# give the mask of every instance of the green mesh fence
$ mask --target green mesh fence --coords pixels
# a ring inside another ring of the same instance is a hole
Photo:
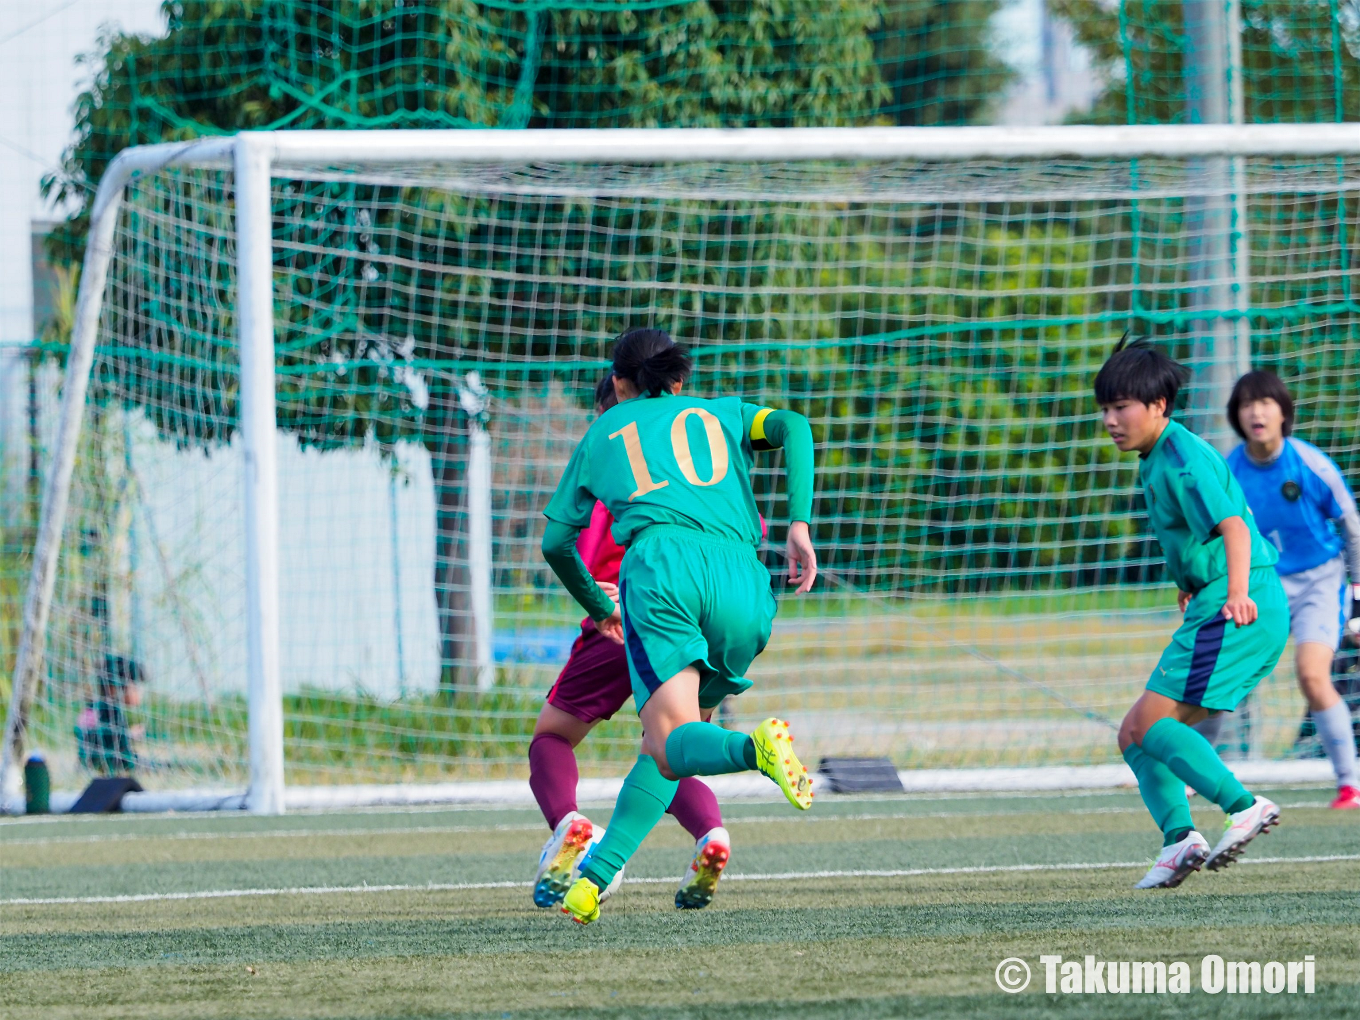
[[[1352,0],[1240,0],[1242,85],[1247,123],[1302,123],[1360,120],[1360,6]],[[1098,0],[1051,0],[1050,9],[1072,25],[1079,40],[1101,60],[1111,83],[1084,121],[1107,123],[1187,123],[1186,55],[1194,51],[1185,29],[1183,0],[1124,0],[1115,6]]]
[[[726,168],[723,191],[710,171],[679,171],[644,195],[619,167],[462,174],[307,173],[275,182],[280,416],[284,428],[289,782],[495,774],[517,770],[537,697],[558,667],[574,611],[537,559],[538,512],[588,414],[587,398],[614,332],[643,317],[696,344],[702,392],[739,392],[808,413],[820,442],[818,528],[828,587],[817,599],[784,608],[778,637],[740,714],[791,713],[817,748],[890,753],[902,764],[1035,764],[1110,760],[1105,723],[1132,696],[1173,619],[1125,465],[1100,441],[1086,395],[1092,370],[1125,326],[1154,333],[1189,355],[1192,323],[1237,309],[1189,310],[1194,167],[1138,165],[821,168]],[[1013,74],[999,56],[993,0],[648,0],[567,2],[187,0],[170,4],[165,38],[106,37],[93,86],[77,107],[78,137],[50,193],[82,200],[122,147],[247,128],[740,126],[987,123],[995,118]],[[67,786],[106,765],[75,732],[127,729],[143,770],[161,784],[240,782],[244,733],[230,178],[195,172],[140,182],[124,215],[63,563],[48,680],[33,731]],[[1357,478],[1354,165],[1285,163],[1251,167],[1249,324],[1255,362],[1278,369],[1300,397],[1300,430]],[[1246,119],[1305,122],[1360,118],[1360,10],[1354,0],[1242,1]],[[1108,83],[1084,121],[1158,123],[1185,120],[1185,36],[1178,2],[1049,0],[1092,52]],[[456,389],[475,370],[492,388],[499,689],[489,697],[463,693],[467,612],[461,488],[467,432]],[[7,682],[35,507],[14,497],[0,544],[0,653]],[[146,698],[116,727],[99,722],[99,685],[144,665]],[[1296,704],[1283,672],[1265,691],[1268,751],[1287,749]],[[615,772],[635,733],[617,719],[586,745],[587,768]],[[778,471],[761,464],[756,489],[780,536]],[[79,254],[83,213],[54,241],[60,255]]]
[[[170,31],[161,39],[108,36],[95,57],[103,70],[76,110],[82,134],[68,167],[69,182],[96,182],[108,160],[127,145],[254,128],[360,128],[782,126],[880,123],[949,124],[983,120],[1013,72],[991,48],[991,25],[999,0],[490,0],[176,0],[165,4]]]
[[[99,73],[77,105],[78,139],[48,189],[77,195],[97,182],[108,160],[128,145],[259,128],[658,127],[880,124],[937,125],[995,122],[1016,74],[1007,60],[1012,44],[997,21],[999,0],[323,0],[174,0],[165,4],[169,30],[162,39],[108,34],[90,58]],[[1360,119],[1360,7],[1355,0],[1241,0],[1243,84],[1248,122],[1316,122]],[[1188,47],[1180,0],[1045,0],[1052,16],[1065,21],[1094,56],[1097,74],[1107,83],[1091,111],[1071,115],[1083,122],[1173,123],[1186,119],[1185,55]]]
[[[655,322],[696,346],[698,393],[735,393],[808,415],[819,447],[815,533],[825,584],[813,598],[784,601],[772,643],[751,672],[757,687],[728,708],[738,725],[774,712],[790,718],[809,753],[886,753],[905,766],[1097,764],[1117,760],[1111,726],[1144,683],[1176,619],[1173,595],[1134,495],[1135,464],[1103,439],[1089,390],[1093,372],[1125,327],[1157,333],[1184,356],[1196,321],[1235,311],[1191,308],[1192,201],[1221,180],[1196,163],[1142,162],[616,167],[604,166],[282,169],[275,178],[274,225],[282,525],[282,645],[288,782],[304,784],[518,774],[540,697],[559,669],[580,616],[540,560],[541,509],[584,428],[611,337],[631,323]],[[139,771],[159,786],[240,784],[245,760],[243,589],[230,175],[199,169],[137,179],[120,222],[50,641],[49,670],[32,732],[66,786],[103,763],[89,751],[102,694],[137,672],[142,699],[121,722]],[[1276,159],[1244,163],[1253,281],[1247,312],[1257,359],[1284,374],[1300,399],[1299,434],[1327,449],[1353,478],[1360,470],[1353,398],[1360,383],[1360,328],[1346,238],[1356,236],[1358,164]],[[497,688],[471,693],[464,477],[469,424],[456,395],[474,370],[490,392]],[[1264,685],[1253,732],[1270,755],[1289,751],[1301,711],[1287,667]],[[636,721],[620,715],[582,746],[587,771],[617,772],[635,746]],[[772,526],[766,561],[777,572],[786,514],[774,455],[756,469],[757,500]]]

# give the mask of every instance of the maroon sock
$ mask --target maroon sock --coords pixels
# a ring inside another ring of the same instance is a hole
[[[694,777],[681,778],[668,812],[697,840],[712,829],[722,825],[722,817],[715,794],[706,784]]]
[[[529,750],[530,774],[530,787],[550,828],[554,829],[564,816],[577,809],[576,792],[579,774],[576,758],[571,743],[559,734],[544,733],[533,736]]]

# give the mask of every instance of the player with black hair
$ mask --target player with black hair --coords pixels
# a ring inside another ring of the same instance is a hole
[[[546,697],[529,746],[530,787],[552,832],[541,851],[533,891],[534,904],[546,908],[558,905],[574,879],[580,859],[605,831],[578,810],[576,795],[579,773],[574,749],[600,721],[610,719],[633,694],[625,649],[597,629],[591,617],[585,618],[567,663]],[[674,896],[677,909],[699,909],[708,905],[731,854],[731,843],[714,792],[696,777],[681,779],[667,811],[696,839],[694,856]],[[588,527],[581,532],[575,547],[592,576],[609,598],[616,598],[623,549],[614,542],[609,530],[615,521],[602,503],[596,502]],[[597,416],[617,404],[611,370],[596,385],[594,400]],[[602,900],[613,889],[601,889]]]
[[[1145,690],[1126,715],[1118,733],[1119,748],[1137,779],[1143,800],[1165,837],[1162,852],[1137,888],[1173,887],[1206,864],[1212,871],[1230,865],[1252,839],[1279,823],[1279,807],[1247,791],[1193,726],[1213,712],[1231,711],[1274,668],[1288,639],[1288,605],[1275,570],[1276,550],[1260,536],[1239,484],[1218,452],[1169,417],[1189,372],[1144,338],[1128,343],[1126,333],[1096,377],[1094,388],[1107,432],[1121,452],[1136,451],[1140,457],[1139,480],[1145,494],[1149,517],[1177,586],[1184,619],[1152,673]],[[1212,849],[1193,824],[1186,794],[1187,784],[1220,806],[1227,815],[1224,834]]]
[[[1286,385],[1271,371],[1245,373],[1236,383],[1227,405],[1228,422],[1244,442],[1228,455],[1227,463],[1244,491],[1261,530],[1279,551],[1276,568],[1289,601],[1291,634],[1295,643],[1296,674],[1320,739],[1334,769],[1338,792],[1330,807],[1337,809],[1360,809],[1360,791],[1351,713],[1331,682],[1332,661],[1345,631],[1360,635],[1360,618],[1346,619],[1360,610],[1360,510],[1336,463],[1320,449],[1293,436],[1294,401]]]
[[[812,588],[817,562],[808,532],[812,504],[813,444],[809,423],[800,415],[744,402],[736,397],[706,399],[680,395],[693,367],[688,353],[663,330],[646,328],[626,331],[614,344],[613,371],[617,403],[597,419],[576,449],[547,508],[543,554],[558,576],[603,632],[626,648],[634,699],[644,727],[641,751],[621,790],[606,834],[582,859],[578,878],[563,899],[563,910],[582,924],[598,919],[600,896],[670,805],[681,777],[759,770],[773,780],[798,809],[811,807],[812,781],[794,753],[787,724],[768,718],[751,734],[729,731],[707,721],[721,700],[751,687],[744,673],[768,641],[776,608],[769,574],[757,555],[761,528],[749,477],[755,451],[783,447],[788,471],[788,578],[800,594]],[[599,500],[614,517],[613,538],[627,550],[620,568],[618,604],[591,577],[574,544]]]

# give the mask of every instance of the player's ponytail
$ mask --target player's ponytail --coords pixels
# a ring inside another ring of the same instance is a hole
[[[625,331],[616,341],[613,357],[613,376],[631,381],[640,393],[652,397],[658,396],[663,390],[670,390],[675,383],[687,380],[692,372],[692,360],[685,347],[675,343],[668,333],[663,330],[648,328],[636,328]]]
[[[616,405],[617,399],[614,384],[614,377],[611,370],[598,382],[594,392],[594,406],[598,414]]]

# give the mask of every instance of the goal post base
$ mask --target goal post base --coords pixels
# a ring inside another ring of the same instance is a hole
[[[492,780],[423,784],[374,784],[285,788],[286,811],[316,811],[390,807],[447,806],[517,807],[533,805],[534,799],[526,780]],[[1136,779],[1125,764],[1091,766],[957,769],[898,769],[905,794],[1053,793],[1136,787]],[[121,811],[131,813],[242,811],[247,807],[243,791],[215,790],[129,792],[122,799]],[[1323,759],[1282,761],[1252,760],[1228,763],[1237,777],[1247,785],[1327,784],[1334,778],[1329,762]],[[764,777],[753,773],[704,778],[721,800],[782,801],[781,793]],[[583,779],[576,790],[580,802],[612,802],[624,781],[620,778]],[[52,813],[66,813],[79,795],[69,791],[52,794]]]

